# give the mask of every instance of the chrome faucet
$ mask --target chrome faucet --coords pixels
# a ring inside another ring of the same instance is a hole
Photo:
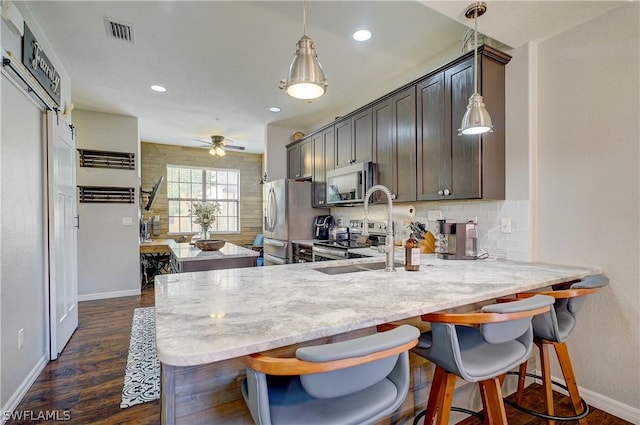
[[[364,206],[364,211],[363,230],[362,235],[368,235],[368,207],[369,199],[372,193],[378,190],[385,193],[388,202],[387,211],[387,223],[385,243],[385,271],[395,271],[394,250],[394,240],[392,214],[392,195],[390,190],[384,185],[374,185],[368,189],[365,195]]]

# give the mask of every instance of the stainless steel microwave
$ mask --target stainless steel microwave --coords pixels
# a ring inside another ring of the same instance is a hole
[[[349,166],[327,171],[326,180],[326,198],[327,204],[333,205],[363,203],[366,191],[373,185],[373,181],[374,171],[372,162],[355,163]]]

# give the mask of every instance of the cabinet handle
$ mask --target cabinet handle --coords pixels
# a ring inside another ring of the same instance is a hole
[[[444,195],[447,196],[451,194],[451,192],[447,189],[444,190]]]
[[[444,194],[443,190],[438,190],[438,195],[443,195]]]

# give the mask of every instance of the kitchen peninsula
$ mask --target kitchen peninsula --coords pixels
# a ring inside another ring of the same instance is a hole
[[[434,255],[423,255],[420,272],[406,272],[401,265],[395,273],[376,270],[327,275],[321,269],[345,265],[368,265],[380,262],[380,258],[373,258],[226,270],[158,276],[155,285],[157,350],[162,366],[162,424],[205,422],[213,423],[243,423],[246,413],[227,407],[234,401],[242,405],[238,379],[245,372],[240,356],[270,350],[281,355],[290,355],[295,350],[294,344],[324,343],[342,338],[374,332],[377,324],[416,317],[426,313],[485,301],[523,291],[536,289],[602,272],[596,268],[504,261],[449,261],[437,259]]]

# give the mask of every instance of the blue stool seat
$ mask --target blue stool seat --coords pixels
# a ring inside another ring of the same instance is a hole
[[[242,394],[256,424],[327,425],[371,424],[394,412],[405,400],[409,387],[409,365],[408,350],[417,344],[420,333],[414,326],[404,325],[393,330],[350,340],[324,345],[298,348],[295,358],[275,358],[258,354],[246,356],[243,360],[247,366],[247,377],[241,385]]]
[[[519,365],[529,357],[533,344],[532,317],[549,311],[554,301],[552,297],[540,295],[523,300],[483,306],[480,313],[456,314],[438,313],[423,315],[422,320],[431,322],[431,330],[421,336],[418,346],[411,351],[433,362],[436,366],[425,413],[424,425],[431,425],[437,416],[437,424],[448,424],[456,378],[460,377],[470,382],[479,383],[486,418],[489,424],[506,424],[506,413],[502,399],[501,386],[502,380],[507,371]]]
[[[588,412],[588,407],[580,396],[566,342],[576,325],[577,314],[584,304],[587,296],[598,291],[609,283],[609,279],[602,275],[593,275],[586,277],[579,281],[565,284],[554,285],[553,291],[521,293],[515,296],[519,299],[525,299],[542,294],[555,299],[555,304],[549,312],[534,318],[532,322],[533,326],[534,341],[540,352],[540,365],[545,396],[546,414],[541,414],[521,407],[525,382],[527,362],[523,362],[520,367],[516,403],[515,407],[537,416],[554,418],[548,420],[548,424],[553,424],[555,420],[577,420],[581,424],[586,424],[585,416]],[[553,394],[550,365],[548,350],[548,346],[553,346],[556,353],[576,416],[570,418],[554,416]]]

